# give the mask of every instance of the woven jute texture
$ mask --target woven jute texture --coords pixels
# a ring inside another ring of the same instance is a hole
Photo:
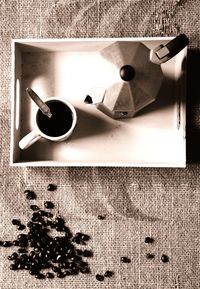
[[[52,200],[55,204],[55,212],[59,211],[73,232],[81,231],[89,234],[91,238],[87,247],[93,249],[94,255],[89,261],[92,273],[88,275],[80,275],[61,279],[55,278],[51,281],[47,280],[37,280],[26,271],[10,271],[7,257],[14,249],[0,247],[0,289],[68,288],[85,289],[105,288],[114,289],[120,288],[129,289],[200,289],[200,242],[199,231],[200,197],[199,180],[200,140],[199,136],[200,122],[199,78],[200,56],[199,48],[200,42],[200,7],[199,0],[145,0],[113,0],[109,1],[93,0],[53,0],[40,1],[36,0],[0,0],[0,130],[0,156],[1,160],[0,173],[0,240],[14,240],[19,232],[10,224],[13,217],[20,218],[25,224],[30,218],[30,203],[36,203],[42,208],[44,200]],[[172,36],[185,32],[190,39],[188,58],[187,144],[188,163],[186,169],[130,168],[14,168],[9,166],[11,73],[11,38],[118,37],[140,36]],[[107,278],[103,283],[95,280],[95,274],[104,272],[108,269],[113,270],[115,274],[112,278]],[[33,189],[37,195],[37,200],[29,202],[22,193],[26,189]],[[55,192],[47,192],[47,186],[51,181],[59,186]],[[146,236],[154,236],[155,242],[149,246],[143,242]],[[123,264],[119,261],[122,255],[131,258],[131,263]],[[169,255],[169,262],[164,264],[160,259],[162,254]],[[155,260],[150,260],[145,258],[146,253],[155,253]],[[98,220],[97,215],[106,215],[105,220]]]

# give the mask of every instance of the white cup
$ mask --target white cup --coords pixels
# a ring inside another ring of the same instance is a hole
[[[72,120],[71,123],[70,128],[69,126],[68,128],[66,124],[66,131],[60,135],[56,135],[56,136],[49,135],[43,131],[41,130],[44,129],[40,127],[41,125],[38,121],[38,116],[39,112],[41,114],[43,112],[40,112],[39,107],[34,117],[34,129],[20,140],[19,145],[19,146],[22,150],[27,148],[37,141],[38,140],[43,137],[44,138],[51,141],[61,141],[65,140],[70,137],[76,125],[77,121],[77,116],[76,111],[72,104],[68,101],[64,99],[61,99],[56,97],[52,97],[45,101],[47,105],[51,103],[52,102],[51,106],[56,101],[60,102],[66,106],[67,106],[68,110],[70,111]],[[62,120],[63,128],[64,130],[65,124]],[[48,115],[44,117],[48,118]]]

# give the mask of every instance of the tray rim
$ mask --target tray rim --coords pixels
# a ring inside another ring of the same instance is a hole
[[[170,164],[163,162],[164,163],[150,162],[132,162],[128,163],[125,161],[119,160],[115,162],[111,161],[108,163],[99,162],[101,163],[90,161],[89,162],[81,161],[68,162],[66,161],[62,162],[54,160],[49,161],[45,160],[39,161],[22,161],[14,162],[13,157],[13,153],[14,135],[13,130],[14,124],[14,117],[12,117],[14,112],[15,106],[14,98],[15,94],[15,52],[17,44],[30,44],[30,48],[32,44],[47,43],[54,43],[83,42],[125,41],[139,41],[143,42],[148,41],[168,41],[176,37],[174,36],[161,36],[157,37],[148,36],[144,37],[113,37],[83,38],[13,38],[11,41],[11,54],[12,56],[11,67],[11,127],[10,155],[9,162],[10,166],[15,167],[80,167],[137,167],[161,167],[182,168],[186,168],[186,103],[186,81],[185,83],[183,96],[182,94],[181,99],[185,101],[181,105],[180,112],[182,117],[183,125],[182,131],[183,137],[184,155],[184,159],[181,160],[181,162],[170,163]],[[187,52],[188,48],[187,45],[184,49],[184,55],[187,61]]]

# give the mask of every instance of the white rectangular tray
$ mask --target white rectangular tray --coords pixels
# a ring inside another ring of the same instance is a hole
[[[10,165],[15,166],[118,166],[141,167],[186,167],[185,115],[186,111],[185,104],[186,86],[184,66],[188,48],[183,49],[180,53],[166,63],[162,65],[164,80],[158,99],[131,119],[115,120],[105,115],[94,106],[85,104],[84,100],[88,91],[92,87],[107,87],[113,83],[112,65],[102,60],[99,53],[101,49],[116,41],[140,41],[150,48],[166,43],[173,38],[160,38],[80,39],[49,39],[13,40],[12,95],[11,136]],[[28,98],[25,91],[26,87],[30,87],[44,99],[55,96],[68,99],[77,109],[78,122],[73,135],[67,141],[56,143],[44,140],[40,140],[25,150],[20,150],[18,144],[20,139],[33,128],[33,116],[37,108],[32,100]]]

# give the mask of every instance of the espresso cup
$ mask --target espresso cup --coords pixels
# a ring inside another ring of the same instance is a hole
[[[61,141],[65,140],[70,137],[76,125],[77,120],[77,116],[76,111],[72,104],[66,100],[54,97],[52,97],[45,102],[50,109],[52,116],[51,118],[43,114],[39,107],[34,118],[34,129],[20,140],[19,145],[20,149],[26,149],[38,140],[42,138],[52,141]]]

